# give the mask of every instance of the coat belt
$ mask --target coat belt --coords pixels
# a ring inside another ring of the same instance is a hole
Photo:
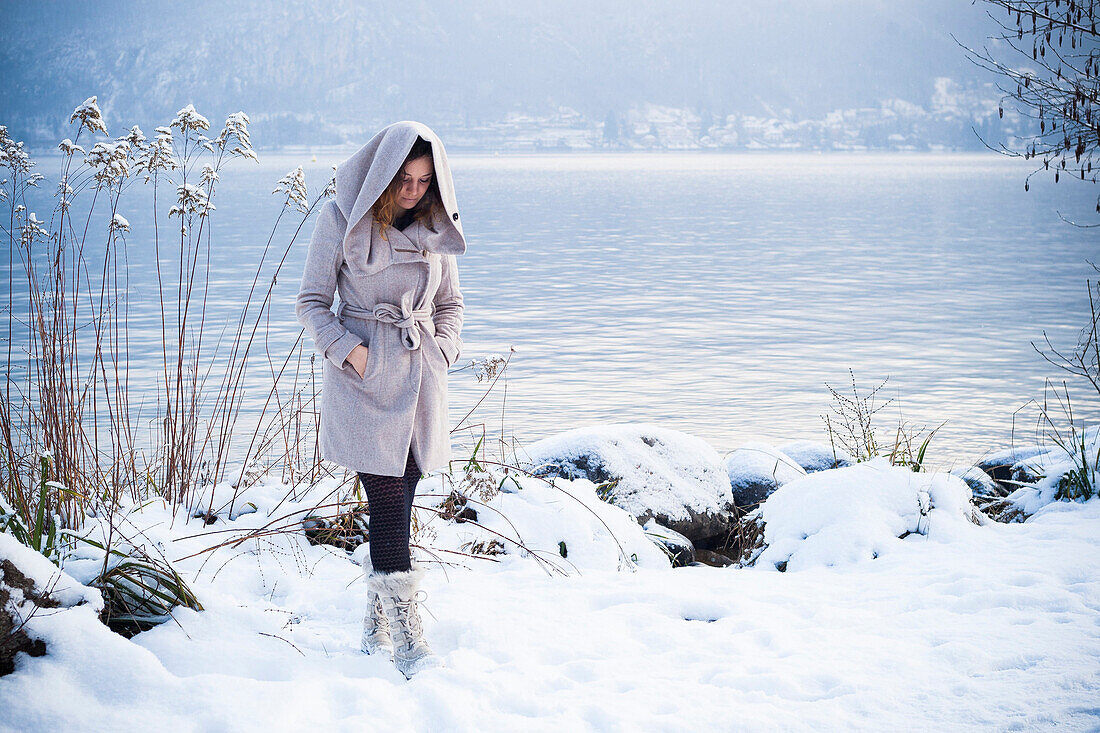
[[[338,315],[344,315],[396,325],[401,330],[401,342],[406,349],[413,350],[420,348],[421,336],[417,322],[432,322],[432,304],[419,308],[413,308],[414,290],[409,290],[402,295],[400,304],[382,302],[377,304],[371,309],[365,308],[346,302],[341,302]]]

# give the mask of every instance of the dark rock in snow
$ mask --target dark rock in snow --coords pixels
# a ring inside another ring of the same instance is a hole
[[[983,470],[978,466],[972,466],[965,469],[956,469],[951,472],[963,479],[971,489],[973,498],[979,500],[1001,498],[1007,495],[1009,491],[995,481]]]
[[[45,610],[52,613],[75,606],[88,604],[104,620],[105,607],[99,591],[83,586],[35,551],[22,545],[9,534],[0,533],[0,677],[14,671],[16,655],[21,651],[31,656],[42,656],[47,653],[46,644],[35,636],[30,626],[35,615]]]
[[[696,560],[701,564],[713,567],[728,567],[737,563],[728,556],[720,552],[716,551],[700,549],[696,551]]]
[[[1022,522],[1029,515],[1007,498],[1015,489],[1007,483],[1012,480],[1007,478],[1005,483],[995,481],[978,464],[964,469],[955,469],[951,473],[960,477],[971,489],[971,502],[979,511],[981,515],[1002,523]]]
[[[744,509],[752,508],[762,502],[773,492],[785,483],[806,475],[805,470],[793,459],[767,443],[759,442],[749,442],[728,455],[724,462],[735,506]]]
[[[1020,464],[1043,453],[1047,450],[1037,445],[1029,445],[997,451],[978,462],[976,466],[987,474],[995,481],[1001,482],[1012,481],[1021,481],[1025,483],[1032,483],[1037,477],[1031,481],[1026,480],[1029,474]]]
[[[45,592],[35,588],[34,583],[27,577],[8,559],[0,560],[0,677],[14,671],[14,657],[19,652],[24,652],[31,656],[43,656],[47,652],[43,640],[30,638],[23,627],[23,616],[29,611],[45,608],[56,608],[59,604]],[[21,603],[14,602],[12,596],[15,591],[21,596]]]
[[[669,556],[673,567],[682,567],[692,564],[696,558],[696,551],[694,546],[688,538],[677,532],[661,525],[651,518],[645,524],[643,528],[647,536],[653,542],[664,549]]]
[[[1028,484],[1036,483],[1044,477],[1039,470],[1035,466],[1031,465],[1025,459],[1011,466],[1008,483],[1011,485]]]

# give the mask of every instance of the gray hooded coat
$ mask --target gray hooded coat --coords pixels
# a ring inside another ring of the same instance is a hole
[[[316,351],[323,356],[319,443],[322,457],[356,471],[391,476],[403,475],[410,446],[420,470],[426,474],[446,466],[451,458],[447,392],[447,370],[461,354],[464,308],[455,258],[467,251],[446,154],[438,136],[424,124],[404,120],[385,127],[336,170],[336,196],[321,206],[311,239],[295,314],[313,340]],[[431,143],[435,178],[446,212],[435,214],[430,228],[417,219],[402,232],[390,226],[385,241],[370,209],[400,168],[418,135]],[[346,358],[360,342],[368,348],[366,368],[362,378]],[[341,298],[336,314],[331,310],[336,290]]]

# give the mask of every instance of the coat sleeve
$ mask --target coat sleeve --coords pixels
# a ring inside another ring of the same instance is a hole
[[[463,297],[460,289],[456,259],[454,255],[443,255],[441,280],[433,301],[434,307],[433,315],[436,331],[436,339],[440,346],[449,367],[455,363],[461,353],[463,343],[460,335],[464,319],[464,308]]]
[[[342,325],[331,309],[337,285],[337,274],[342,263],[343,249],[343,226],[335,202],[330,200],[321,207],[310,242],[300,289],[296,301],[296,318],[313,340],[316,351],[341,369],[354,368],[345,362],[348,355],[362,341]]]

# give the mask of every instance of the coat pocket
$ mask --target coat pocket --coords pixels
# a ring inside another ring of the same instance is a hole
[[[372,342],[371,344],[366,345],[368,352],[363,376],[359,378],[364,382],[371,382],[381,371],[381,344]]]
[[[432,346],[438,355],[444,369],[449,369],[450,365],[445,351],[444,350],[439,336],[430,334],[425,340],[431,342]]]
[[[367,355],[363,375],[360,376],[357,369],[349,364],[345,370],[350,378],[364,384],[371,382],[381,372],[383,353],[382,344],[378,332],[378,322],[352,318],[341,318],[341,323],[360,339],[367,350]]]
[[[379,329],[380,324],[376,321],[369,321],[368,334],[365,345],[368,351],[363,375],[360,379],[365,383],[373,382],[382,372],[384,356],[383,340],[380,336]]]

